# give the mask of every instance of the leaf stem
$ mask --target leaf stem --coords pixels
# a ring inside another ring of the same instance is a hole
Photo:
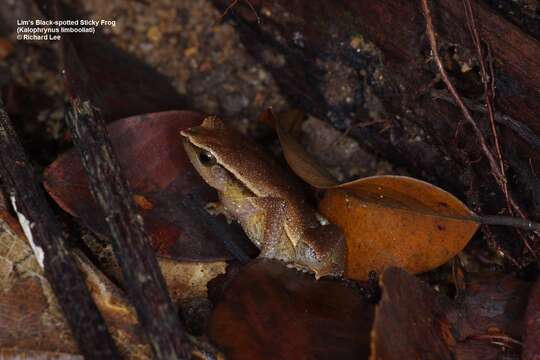
[[[540,223],[535,222],[521,218],[508,216],[487,215],[485,216],[475,216],[474,219],[479,223],[484,225],[488,225],[509,226],[529,231],[540,232]]]

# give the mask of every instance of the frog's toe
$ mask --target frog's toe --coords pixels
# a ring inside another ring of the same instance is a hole
[[[223,215],[227,218],[226,219],[229,224],[233,222],[233,220],[221,202],[210,202],[206,204],[205,209],[207,213],[213,216]]]

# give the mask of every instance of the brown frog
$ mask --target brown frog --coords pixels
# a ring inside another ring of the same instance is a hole
[[[220,204],[211,205],[215,212],[225,214],[227,218],[238,221],[248,236],[261,251],[260,256],[282,260],[300,269],[314,272],[317,279],[327,275],[339,276],[343,273],[345,260],[345,242],[343,232],[334,224],[322,224],[318,215],[306,202],[297,183],[260,150],[240,133],[224,123],[221,119],[214,117],[207,117],[200,126],[181,131],[184,138],[184,146],[190,160],[203,179],[219,192]]]

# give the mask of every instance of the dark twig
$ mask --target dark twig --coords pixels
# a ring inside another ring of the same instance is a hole
[[[114,252],[123,274],[126,290],[138,316],[139,321],[152,347],[155,359],[185,359],[190,358],[192,348],[188,338],[180,322],[177,311],[171,300],[149,239],[144,230],[142,219],[136,210],[132,195],[122,174],[107,133],[102,113],[94,105],[100,103],[99,93],[81,61],[69,36],[63,36],[61,41],[62,57],[66,84],[73,108],[66,116],[66,122],[69,128],[87,174],[90,189],[95,200],[104,215],[109,229]]]
[[[490,49],[488,44],[488,57],[490,61],[489,72],[486,63],[486,57],[483,50],[481,41],[470,0],[463,0],[464,7],[468,26],[477,54],[480,67],[480,72],[484,89],[484,94],[488,120],[492,134],[493,142],[499,162],[499,166],[501,174],[501,185],[507,204],[509,211],[512,212],[512,207],[510,203],[508,191],[508,183],[506,175],[505,167],[498,135],[494,117],[494,108],[495,86],[493,68]]]
[[[189,359],[190,346],[182,328],[176,309],[170,299],[153,250],[150,245],[150,241],[144,231],[141,217],[137,213],[131,194],[127,187],[126,181],[121,174],[119,166],[107,135],[104,123],[98,110],[92,107],[90,102],[72,98],[74,110],[66,116],[66,121],[72,133],[74,142],[79,152],[88,177],[90,188],[94,198],[105,216],[111,235],[114,252],[121,267],[129,297],[137,312],[138,318],[151,344],[157,359]]]
[[[504,193],[507,188],[504,176],[497,160],[489,148],[481,130],[452,83],[449,78],[440,57],[430,9],[428,4],[428,0],[421,0],[423,14],[426,20],[426,34],[430,44],[432,55],[441,77],[453,98],[456,104],[461,111],[465,119],[471,126],[480,145],[482,152],[487,159],[492,173],[498,185]],[[514,211],[521,217],[525,219],[528,218],[516,202],[511,194],[508,190],[508,201],[510,208]],[[536,253],[532,248],[525,237],[522,237],[524,244],[532,254],[536,257]]]
[[[86,359],[113,359],[118,358],[116,349],[102,317],[93,301],[85,284],[85,280],[64,244],[64,238],[61,227],[57,221],[46,199],[43,189],[39,186],[20,142],[0,101],[0,175],[7,194],[11,199],[12,205],[19,219],[22,228],[33,250],[37,260],[43,268],[45,273],[72,330],[80,350]]]
[[[538,232],[540,235],[540,223],[533,222],[525,219],[514,217],[509,216],[489,215],[482,216],[474,216],[475,221],[481,224],[490,225],[507,226],[516,228],[528,231]]]

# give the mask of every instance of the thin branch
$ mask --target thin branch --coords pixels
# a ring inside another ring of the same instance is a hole
[[[529,127],[515,119],[505,114],[495,111],[494,118],[496,122],[509,128],[530,145],[540,151],[540,139]],[[446,90],[431,90],[431,94],[432,98],[446,101],[455,105],[456,103]],[[474,103],[471,99],[463,99],[466,106],[472,111],[484,114],[487,112],[484,106]]]
[[[22,146],[0,101],[0,177],[17,215],[22,228],[33,250],[37,260],[41,265],[71,328],[80,350],[86,359],[117,359],[118,355],[113,341],[102,317],[92,299],[84,278],[71,255],[65,247],[62,229],[47,201],[44,191],[39,185]]]
[[[505,177],[500,169],[498,161],[490,150],[483,135],[481,130],[452,83],[449,78],[438,51],[438,47],[430,9],[428,4],[428,0],[421,0],[423,14],[426,20],[426,34],[430,44],[432,55],[441,77],[453,98],[456,104],[461,111],[465,119],[471,126],[480,145],[482,152],[487,159],[492,174],[504,194],[506,190],[506,186]],[[516,202],[513,197],[510,191],[508,191],[508,201],[510,208],[516,212],[520,217],[526,219],[527,217]],[[536,254],[525,237],[522,237],[524,244],[536,258]]]
[[[485,57],[479,33],[476,24],[476,22],[470,0],[463,0],[467,22],[477,54],[480,67],[480,72],[484,89],[484,93],[485,101],[490,128],[492,133],[493,141],[497,154],[501,176],[502,189],[507,203],[508,210],[512,213],[512,209],[509,198],[508,189],[508,183],[500,144],[494,117],[494,108],[495,86],[493,68],[490,49],[488,45],[488,56],[490,61],[489,74],[486,64]]]

